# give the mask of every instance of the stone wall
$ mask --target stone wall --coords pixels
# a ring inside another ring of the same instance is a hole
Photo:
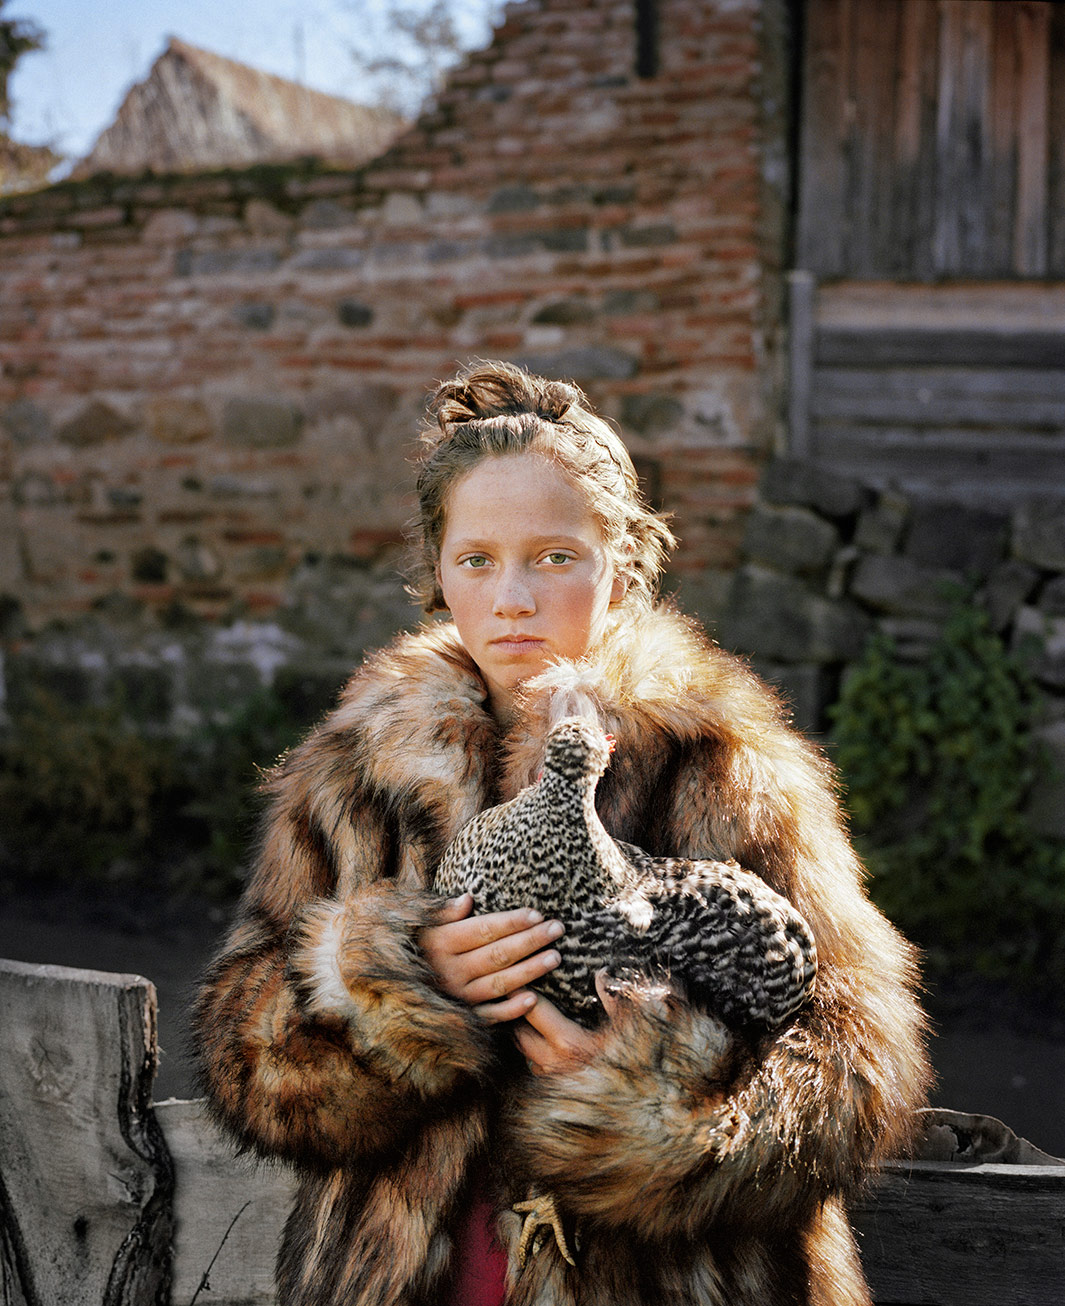
[[[373,596],[331,616],[336,646],[358,649],[396,619],[395,602],[378,600],[411,507],[409,449],[429,388],[471,357],[503,356],[579,382],[625,431],[653,498],[673,514],[684,544],[675,568],[701,604],[711,606],[735,558],[761,466],[776,437],[780,265],[786,199],[784,5],[776,0],[674,0],[661,7],[656,74],[637,76],[635,6],[628,0],[531,0],[511,8],[492,45],[461,67],[434,107],[390,153],[358,172],[306,166],[182,177],[98,178],[0,202],[0,337],[0,594],[10,636],[24,638],[55,620],[99,622],[132,602],[152,629],[176,629],[191,619],[287,632],[296,612],[365,590]]]
[[[742,554],[717,631],[721,642],[748,655],[757,669],[785,691],[800,727],[816,733],[826,728],[825,709],[837,699],[842,676],[875,630],[891,635],[904,659],[920,660],[940,634],[959,590],[974,594],[1007,644],[1025,657],[1043,698],[1037,732],[1047,760],[1030,811],[1041,831],[1065,838],[1065,495],[1050,494],[997,510],[892,490],[875,490],[805,462],[776,460],[766,469],[757,505],[748,518]]]

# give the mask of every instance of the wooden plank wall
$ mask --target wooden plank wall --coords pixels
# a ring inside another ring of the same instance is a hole
[[[822,278],[1065,277],[1065,4],[1040,0],[808,0],[805,26],[797,264]]]
[[[792,273],[793,317],[803,325],[792,351],[791,451],[878,486],[893,484],[975,502],[1001,503],[1035,494],[1065,493],[1065,287],[1019,284],[948,286],[849,282],[817,287],[811,279]]]

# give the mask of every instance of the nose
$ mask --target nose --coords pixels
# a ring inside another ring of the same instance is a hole
[[[535,597],[528,579],[521,568],[504,568],[499,577],[494,596],[494,615],[509,618],[532,615],[536,610]]]

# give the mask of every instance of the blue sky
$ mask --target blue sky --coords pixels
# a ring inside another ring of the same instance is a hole
[[[85,154],[113,117],[130,85],[144,78],[170,35],[329,92],[360,99],[360,83],[350,52],[352,45],[382,49],[389,41],[385,19],[387,0],[177,0],[6,0],[3,17],[31,19],[46,32],[47,50],[24,56],[9,85],[14,105],[12,135],[29,143],[48,143],[73,158]],[[472,41],[481,33],[486,0],[454,0],[453,9]]]

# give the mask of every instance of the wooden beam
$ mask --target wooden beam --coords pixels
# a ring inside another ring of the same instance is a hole
[[[815,278],[809,271],[793,270],[787,274],[789,290],[789,353],[790,367],[788,403],[787,455],[794,458],[805,458],[809,452],[809,425],[811,394],[811,381],[813,361]]]
[[[113,1306],[162,1306],[169,1301],[172,1173],[168,1151],[151,1109],[151,1089],[157,1061],[155,988],[142,977],[0,961],[0,1010],[3,1014],[4,1051],[0,1061],[0,1286],[4,1302],[25,1306],[56,1306],[59,1302]]]
[[[274,1264],[282,1229],[295,1193],[295,1175],[287,1168],[257,1161],[253,1155],[239,1154],[210,1118],[203,1099],[194,1101],[171,1101],[157,1105],[156,1113],[173,1160],[175,1172],[175,1221],[172,1301],[178,1306],[188,1306],[207,1275],[209,1286],[202,1294],[203,1306],[240,1302],[241,1306],[272,1306],[275,1300]]]

